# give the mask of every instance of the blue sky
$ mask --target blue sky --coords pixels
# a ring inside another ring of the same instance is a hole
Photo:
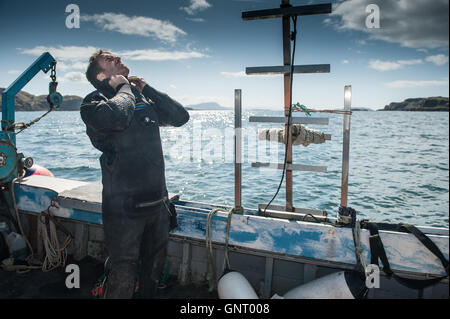
[[[0,87],[6,87],[42,53],[48,51],[58,60],[57,73],[61,94],[84,96],[93,90],[84,75],[89,56],[98,48],[106,48],[122,56],[124,62],[131,70],[130,74],[144,77],[148,83],[186,105],[212,101],[228,107],[233,106],[234,88],[243,89],[243,108],[283,109],[283,76],[245,76],[245,67],[282,65],[281,18],[252,21],[243,21],[240,14],[245,11],[280,7],[280,0],[221,0],[115,1],[55,1],[15,2],[0,0],[0,29],[2,33],[2,47],[0,51]],[[449,87],[448,0],[346,0],[333,2],[333,14],[312,16],[299,18],[298,27],[299,31],[295,64],[331,64],[331,74],[295,75],[293,101],[317,108],[342,108],[344,85],[353,85],[353,106],[379,109],[391,102],[398,102],[410,97],[448,96]],[[40,73],[23,89],[34,94],[48,94],[48,75]],[[365,24],[368,4],[377,4],[380,10],[380,29],[368,29]],[[66,28],[66,7],[72,3],[80,7],[80,28]],[[291,0],[292,5],[301,5],[327,2]]]

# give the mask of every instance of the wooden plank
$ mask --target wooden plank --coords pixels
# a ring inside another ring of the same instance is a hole
[[[291,32],[290,17],[286,16],[283,16],[282,21],[283,52],[283,63],[284,67],[290,69],[292,64],[291,57]],[[292,88],[292,73],[285,73],[283,78],[284,82],[284,115],[288,118],[290,109],[292,104],[292,98],[291,94]],[[292,192],[293,184],[292,171],[287,170],[285,173],[286,203],[286,209],[291,212],[293,205],[293,197]],[[292,161],[292,135],[289,129],[290,134],[287,135],[287,139],[285,140],[286,146],[286,162],[291,165]],[[289,0],[282,0],[281,6],[285,8],[290,7]],[[285,132],[287,132],[289,127],[287,123],[289,121],[285,121]]]
[[[269,210],[273,212],[284,213],[288,213],[292,215],[296,215],[302,217],[309,214],[316,216],[320,218],[326,217],[327,215],[326,211],[316,209],[312,209],[304,208],[294,207],[292,212],[287,212],[286,208],[283,206],[270,204],[267,208],[267,210]],[[258,211],[261,212],[266,208],[267,204],[258,204]]]
[[[89,226],[85,224],[84,224],[79,223],[75,224],[75,232],[73,241],[74,249],[73,254],[75,261],[79,261],[84,258],[87,254],[88,247],[89,233]]]
[[[178,279],[181,285],[187,285],[189,282],[189,275],[191,259],[191,248],[189,243],[184,243],[183,246],[182,259],[179,270]]]
[[[292,117],[291,123],[294,124],[299,124],[320,125],[328,125],[329,123],[329,119],[325,117]],[[249,122],[262,123],[287,123],[288,121],[288,117],[282,117],[262,116],[250,116],[249,118]]]
[[[294,164],[286,164],[286,170],[289,171],[302,171],[319,172],[326,173],[327,171],[327,167],[325,166],[314,166],[310,165]],[[284,163],[267,163],[255,162],[251,164],[251,166],[257,168],[266,168],[279,169],[283,169],[284,167]]]
[[[38,216],[29,215],[25,218],[27,218],[27,223],[28,227],[27,235],[26,235],[33,249],[33,253],[36,253],[37,251],[39,237],[38,228]]]
[[[273,66],[251,67],[246,67],[246,75],[277,74],[288,74],[291,72],[291,68],[288,64],[284,66]],[[322,73],[330,73],[330,64],[315,64],[311,65],[298,65],[294,66],[294,74],[299,74]]]
[[[274,259],[266,256],[265,261],[265,268],[264,281],[264,285],[262,289],[263,296],[262,297],[266,299],[270,298],[271,297],[272,285],[273,271]]]
[[[332,6],[330,2],[325,4],[309,5],[301,6],[289,7],[270,9],[251,11],[247,11],[242,13],[242,19],[246,21],[249,20],[256,20],[263,19],[284,17],[297,16],[313,15],[320,14],[328,14],[332,12]]]

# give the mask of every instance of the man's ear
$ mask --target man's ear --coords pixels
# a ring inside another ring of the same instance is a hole
[[[99,82],[103,82],[106,78],[107,80],[107,75],[106,77],[105,73],[101,72],[99,73],[98,73],[96,77]]]

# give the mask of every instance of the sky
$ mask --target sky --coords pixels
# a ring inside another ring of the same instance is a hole
[[[243,109],[261,108],[275,110],[283,110],[283,75],[249,76],[244,73],[246,67],[283,65],[281,18],[245,21],[241,17],[244,11],[278,8],[281,0],[157,0],[61,1],[0,1],[0,26],[2,43],[0,53],[0,87],[7,87],[44,52],[49,51],[57,61],[58,90],[64,95],[84,96],[94,90],[84,76],[89,58],[98,48],[106,49],[118,54],[130,69],[130,74],[142,77],[154,88],[166,93],[184,105],[212,102],[228,107],[234,107],[234,89],[241,89]],[[342,108],[344,101],[344,85],[352,85],[353,93],[352,106],[379,109],[390,103],[417,97],[448,96],[449,88],[449,0],[333,0],[333,13],[299,17],[295,65],[312,64],[331,64],[330,74],[298,74],[294,76],[293,103],[299,102],[311,108]],[[49,74],[40,73],[22,89],[33,94],[48,94]],[[290,0],[293,6],[323,3],[327,1]],[[79,25],[76,21],[74,6],[79,10]]]

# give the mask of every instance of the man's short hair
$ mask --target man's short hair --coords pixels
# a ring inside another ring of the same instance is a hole
[[[89,60],[89,64],[87,68],[86,75],[87,80],[97,89],[101,86],[101,82],[97,80],[97,76],[101,71],[102,73],[103,69],[98,62],[98,57],[103,54],[111,54],[110,52],[100,49],[91,56]]]

